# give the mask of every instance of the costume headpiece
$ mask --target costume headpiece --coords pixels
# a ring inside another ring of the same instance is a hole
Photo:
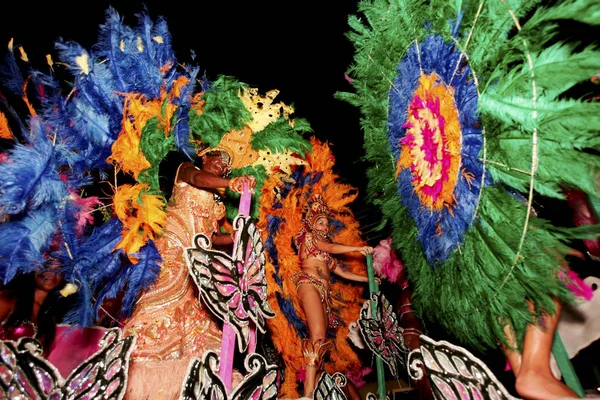
[[[313,194],[303,209],[302,227],[294,239],[295,245],[299,248],[299,244],[303,242],[305,235],[309,233],[316,235],[322,240],[326,239],[329,232],[315,231],[315,225],[317,220],[323,217],[329,219],[332,215],[331,211],[330,211],[321,194]]]
[[[227,177],[231,173],[233,161],[233,158],[230,153],[223,149],[216,149],[218,150],[210,149],[206,149],[198,152],[199,156],[217,157],[222,160],[226,167],[226,171],[223,176]]]
[[[252,138],[252,129],[245,125],[241,130],[233,129],[225,134],[217,146],[213,147],[209,147],[199,152],[199,156],[205,155],[217,151],[228,153],[230,159],[229,164],[231,169],[236,169],[245,167],[251,165],[258,160],[258,152],[253,149],[250,142]]]
[[[316,221],[320,218],[324,217],[328,219],[330,218],[332,214],[328,206],[323,199],[322,195],[318,194],[313,194],[308,203],[304,207],[303,226],[309,230],[313,232]]]

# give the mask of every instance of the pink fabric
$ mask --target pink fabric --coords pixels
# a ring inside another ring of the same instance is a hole
[[[78,328],[67,325],[58,325],[56,328],[56,335],[47,358],[59,371],[64,378],[67,378],[75,368],[95,353],[101,349],[99,343],[106,332],[105,328],[97,327],[92,327]]]
[[[232,327],[229,324],[225,323],[222,332],[222,338],[219,373],[228,392],[231,391],[233,368],[233,361],[236,343],[236,333]],[[252,197],[249,191],[246,183],[244,183],[243,192],[240,199],[240,204],[238,210],[239,214],[247,216],[250,214],[250,206]],[[248,353],[254,353],[256,348],[256,327],[251,322]],[[236,234],[234,241],[234,249],[237,244],[238,237]],[[238,267],[242,267],[241,263]]]
[[[347,378],[358,388],[362,388],[366,383],[363,378],[363,377],[367,375],[373,371],[372,368],[368,367],[364,367],[360,369],[347,371]]]

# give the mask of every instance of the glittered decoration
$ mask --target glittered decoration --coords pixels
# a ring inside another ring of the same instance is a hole
[[[290,175],[292,172],[292,166],[297,165],[306,165],[306,160],[293,152],[277,153],[270,150],[260,150],[258,153],[258,159],[257,164],[264,166],[266,170],[267,174],[280,173],[283,175]]]
[[[277,367],[269,364],[259,353],[248,354],[244,362],[247,373],[242,381],[228,395],[219,373],[219,357],[214,351],[206,351],[202,360],[194,359],[191,364],[179,399],[184,400],[201,400],[205,399],[218,400],[273,400],[277,398],[277,388],[276,384],[277,374]]]
[[[404,341],[397,317],[394,312],[392,306],[387,300],[381,291],[371,295],[371,300],[367,300],[362,307],[360,317],[358,321],[361,333],[367,346],[388,365],[393,376],[399,377],[399,371],[398,367],[404,365],[404,355],[408,353],[408,349]],[[372,303],[376,309],[375,317],[372,317],[371,308]]]
[[[277,103],[272,102],[279,93],[276,89],[267,91],[264,95],[260,95],[257,88],[248,88],[240,91],[240,98],[246,109],[251,113],[253,119],[247,124],[255,133],[263,130],[268,125],[276,121],[281,117],[288,119],[294,111],[293,108],[281,102]]]
[[[273,318],[275,315],[267,300],[267,286],[265,276],[265,258],[261,236],[255,225],[249,217],[240,214],[233,222],[239,238],[234,247],[232,256],[220,251],[212,249],[210,241],[204,234],[197,235],[194,239],[195,246],[187,249],[186,258],[190,272],[199,290],[200,298],[215,315],[232,326],[236,330],[239,349],[243,352],[248,348],[250,321],[254,322],[259,330],[264,333],[266,329],[265,318]]]
[[[341,373],[337,372],[331,375],[326,372],[323,372],[318,381],[313,396],[313,400],[348,400],[341,388],[347,384],[347,378]]]
[[[424,367],[427,375],[432,383],[433,396],[437,400],[515,400],[483,362],[465,349],[445,341],[435,341],[424,335],[420,335],[420,348],[412,351],[408,357],[409,373],[412,379],[419,380],[424,376],[421,367]]]
[[[101,349],[79,365],[66,379],[61,376],[57,368],[42,356],[43,347],[36,339],[25,337],[16,342],[12,341],[0,341],[0,398],[31,400],[37,399],[60,400],[74,400],[99,398],[119,400],[124,396],[126,387],[130,353],[134,342],[134,336],[122,337],[122,333],[117,327],[107,331],[100,343]]]
[[[245,126],[241,129],[233,129],[225,134],[217,146],[211,148],[207,148],[203,151],[199,153],[200,156],[210,151],[225,151],[231,157],[231,169],[238,169],[254,164],[258,159],[258,152],[252,148],[250,142],[252,138],[252,131],[250,127]]]

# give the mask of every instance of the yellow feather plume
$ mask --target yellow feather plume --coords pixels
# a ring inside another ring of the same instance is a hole
[[[130,93],[125,95],[122,129],[112,146],[112,154],[108,157],[107,162],[119,165],[122,170],[133,175],[136,180],[142,170],[152,167],[140,149],[140,141],[143,129],[149,120],[156,117],[166,137],[170,135],[172,118],[177,108],[172,99],[180,97],[182,87],[188,83],[189,79],[185,77],[179,77],[174,83],[169,93],[162,87],[160,98],[149,100],[143,95]]]
[[[140,150],[140,140],[143,128],[149,119],[153,117],[160,111],[160,107],[157,108],[156,102],[146,101],[145,96],[138,94],[127,94],[124,104],[122,129],[111,148],[112,154],[108,157],[107,162],[119,165],[124,172],[130,173],[137,179],[140,172],[151,167],[151,165]]]
[[[134,254],[150,240],[154,240],[154,238],[159,236],[163,233],[166,223],[166,216],[164,198],[146,193],[148,186],[144,184],[138,184],[136,185],[121,185],[114,196],[114,205],[116,214],[123,224],[122,240],[117,244],[116,249],[122,248],[128,254]]]

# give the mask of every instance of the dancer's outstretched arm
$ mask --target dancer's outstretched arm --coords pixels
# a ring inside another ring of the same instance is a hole
[[[369,246],[351,246],[335,243],[329,243],[322,241],[318,240],[316,246],[319,250],[324,251],[331,254],[340,254],[349,253],[354,251],[359,252],[363,255],[372,254],[373,252],[373,248]]]

